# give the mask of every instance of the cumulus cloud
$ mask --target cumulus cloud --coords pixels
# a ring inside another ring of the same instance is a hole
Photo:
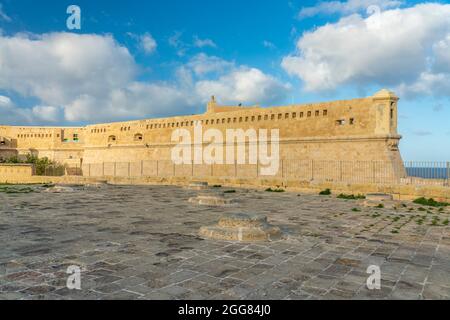
[[[214,72],[222,72],[226,70],[235,66],[234,62],[230,62],[215,56],[209,56],[203,53],[200,53],[192,58],[187,65],[198,75],[203,75]]]
[[[157,43],[155,39],[153,38],[151,34],[147,33],[146,33],[140,37],[140,45],[143,50],[146,54],[151,54],[155,52],[157,47]]]
[[[119,88],[124,86],[134,78],[137,70],[133,57],[126,48],[119,45],[111,36],[83,35],[68,33],[54,33],[35,37],[28,36],[0,37],[0,88],[15,91],[26,97],[35,97],[41,100],[44,104],[53,105],[65,105],[81,94],[96,95],[101,95],[112,88]]]
[[[372,85],[387,86],[398,90],[400,94],[408,95],[421,94],[450,95],[450,73],[448,61],[450,61],[449,39],[450,33],[450,5],[436,4],[424,4],[404,9],[389,10],[364,18],[357,14],[340,19],[337,23],[327,24],[303,35],[297,42],[297,53],[284,57],[282,67],[290,74],[303,80],[306,91],[320,91],[333,90],[342,85],[354,85],[361,87]]]
[[[391,0],[349,0],[344,2],[336,1],[318,2],[315,6],[307,7],[302,8],[299,14],[299,18],[306,18],[315,16],[319,14],[341,14],[346,15],[354,13],[362,12],[366,12],[371,6],[378,6],[381,10],[399,7],[402,3],[401,1]]]
[[[218,96],[220,102],[229,104],[242,103],[248,103],[257,104],[263,102],[269,104],[280,100],[285,97],[290,88],[290,84],[285,84],[271,76],[265,74],[258,69],[245,67],[240,67],[225,75],[216,80],[209,80],[199,81],[196,85],[196,90],[198,94],[204,98],[209,97],[212,93]]]
[[[226,102],[259,103],[267,103],[283,98],[289,86],[257,69],[238,65],[220,58],[203,54],[195,56],[176,70],[174,78],[169,81],[142,82],[137,80],[139,68],[130,52],[108,35],[71,34],[65,33],[53,33],[41,35],[24,34],[12,36],[0,36],[0,90],[15,92],[23,97],[38,100],[37,106],[30,108],[20,108],[14,105],[9,98],[0,95],[0,108],[10,107],[9,117],[2,117],[2,121],[17,121],[38,123],[55,122],[77,122],[81,121],[92,122],[161,116],[203,110],[203,105],[212,94],[222,96]]]
[[[209,39],[200,39],[198,36],[194,36],[194,46],[198,48],[210,47],[214,48],[218,47],[217,46],[213,40]]]
[[[32,114],[36,119],[41,120],[47,122],[57,122],[60,118],[60,108],[52,106],[36,106],[32,108]]]
[[[2,4],[0,2],[0,21],[2,21],[2,20],[7,22],[11,22],[13,20],[4,12]]]

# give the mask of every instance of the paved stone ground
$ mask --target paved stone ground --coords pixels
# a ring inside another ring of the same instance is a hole
[[[450,216],[450,207],[441,212],[408,203],[397,210],[380,208],[364,208],[359,201],[348,201],[325,196],[240,190],[226,195],[240,200],[235,208],[212,208],[193,205],[186,200],[199,192],[176,187],[146,186],[77,187],[73,193],[53,194],[38,192],[23,194],[0,194],[0,299],[419,299],[450,299],[450,227],[443,225]],[[239,211],[266,214],[274,225],[282,226],[287,238],[277,242],[249,244],[204,240],[196,236],[200,226],[214,224],[222,213]],[[66,289],[67,268],[70,264],[82,266],[82,291]],[[382,290],[366,289],[367,269],[368,265],[379,265],[382,273]]]

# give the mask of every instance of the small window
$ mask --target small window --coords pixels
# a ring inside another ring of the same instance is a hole
[[[261,121],[262,120],[262,116],[260,114],[258,117],[258,121]]]
[[[299,117],[302,118],[304,117],[304,113],[302,112],[300,112]]]
[[[231,118],[228,118],[227,121],[229,124],[231,122]]]
[[[238,118],[233,118],[233,123],[236,123],[237,119]]]
[[[311,117],[312,113],[313,112],[309,111],[308,110],[307,117]]]
[[[285,115],[285,119],[288,119],[289,117],[289,113],[286,113]]]
[[[278,114],[278,119],[282,119],[282,114]]]
[[[350,125],[354,125],[354,118],[350,118],[349,123]]]
[[[115,142],[116,140],[116,136],[112,135],[108,137],[108,142]]]
[[[243,118],[241,116],[239,119],[239,122],[243,122]]]
[[[226,120],[224,117],[222,120],[222,124],[224,124]]]
[[[143,139],[143,135],[139,133],[138,133],[134,135],[134,140],[137,141],[142,141]]]
[[[275,114],[272,114],[271,116],[271,120],[274,120],[275,118]]]
[[[338,119],[340,120],[336,120],[336,126],[341,126],[345,125],[345,120],[343,119]]]
[[[264,120],[268,120],[268,115],[265,115],[264,118]]]
[[[394,117],[394,109],[391,109],[390,112],[390,118],[393,119]]]
[[[323,110],[323,116],[327,116],[328,112],[327,110]]]
[[[318,110],[315,111],[315,116],[319,116],[320,115],[320,111]]]
[[[297,117],[297,113],[295,112],[292,113],[292,118],[296,118]]]
[[[252,116],[251,121],[255,121],[255,116]]]
[[[210,124],[209,123],[209,120],[206,120],[206,125]]]

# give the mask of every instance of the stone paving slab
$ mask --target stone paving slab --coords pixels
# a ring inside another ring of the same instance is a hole
[[[188,199],[197,195],[198,191],[172,186],[105,186],[98,187],[73,186],[74,192],[57,194],[43,193],[39,186],[33,187],[36,191],[28,194],[0,194],[0,299],[134,299],[339,299],[450,299],[450,227],[444,223],[450,216],[450,207],[443,210],[426,208],[406,202],[395,209],[364,207],[362,201],[341,200],[334,197],[291,193],[272,193],[261,191],[236,189],[236,193],[225,196],[239,199],[236,207],[207,207],[189,203]],[[282,241],[251,243],[205,240],[197,236],[200,226],[215,224],[222,214],[235,212],[259,213],[267,215],[270,223],[281,228],[286,237]],[[372,264],[381,268],[381,290],[369,290],[366,285],[367,269]],[[81,267],[81,290],[67,290],[67,268],[72,265]]]

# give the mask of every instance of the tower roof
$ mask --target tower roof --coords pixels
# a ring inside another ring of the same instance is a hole
[[[399,99],[397,95],[393,92],[386,89],[383,89],[375,93],[373,97],[379,99]]]

